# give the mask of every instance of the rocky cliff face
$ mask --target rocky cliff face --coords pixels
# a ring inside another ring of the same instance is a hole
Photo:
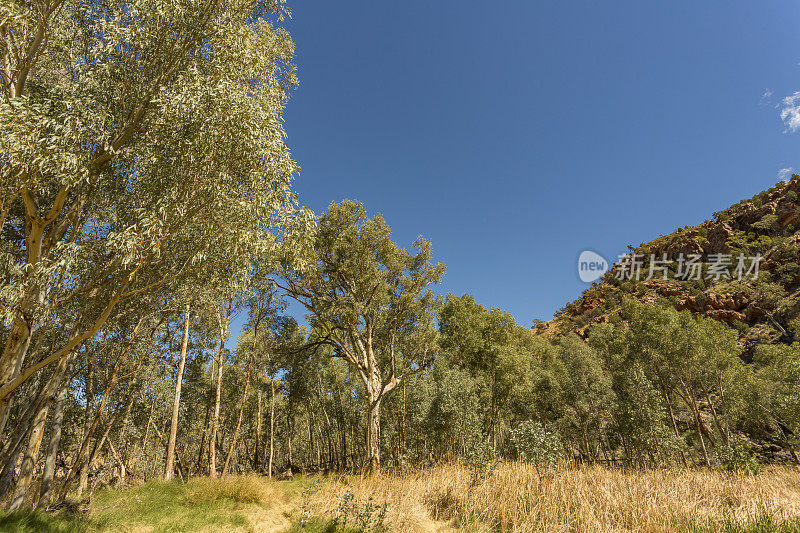
[[[617,265],[583,293],[581,297],[562,308],[551,321],[538,323],[534,328],[545,336],[558,335],[573,331],[584,337],[592,324],[609,320],[626,294],[647,301],[664,301],[679,309],[705,315],[724,322],[738,329],[742,344],[747,348],[759,343],[792,342],[797,334],[800,341],[800,200],[800,175],[714,215],[713,219],[692,227],[685,227],[631,249],[642,262],[640,279],[618,279],[621,265]],[[668,280],[659,275],[650,280],[646,279],[651,258],[687,258],[693,254],[702,256],[701,261],[708,263],[718,254],[729,256],[731,276],[707,279],[705,271],[699,279],[682,279],[679,260],[670,265]],[[750,258],[760,256],[758,277],[744,276],[740,281],[733,271],[739,256]]]

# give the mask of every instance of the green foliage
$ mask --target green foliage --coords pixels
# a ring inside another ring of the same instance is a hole
[[[528,394],[534,409],[532,413],[537,419],[553,423],[569,452],[590,460],[596,458],[608,428],[616,398],[609,375],[603,367],[603,360],[593,347],[573,334],[559,339],[555,345],[548,346],[540,344],[536,347],[537,358],[533,364],[533,379]]]
[[[692,531],[702,531],[728,533],[800,533],[800,520],[794,518],[787,520],[777,520],[771,515],[765,511],[755,518],[751,520],[744,520],[733,518],[727,520],[722,527],[716,525],[712,527],[700,527],[692,528]]]
[[[634,453],[640,462],[660,462],[666,457],[673,458],[689,444],[686,433],[676,435],[678,409],[682,407],[689,422],[685,427],[696,435],[712,431],[694,415],[701,401],[716,405],[717,421],[715,427],[719,438],[723,438],[744,412],[743,402],[749,383],[749,374],[739,356],[741,352],[736,331],[717,321],[677,311],[673,308],[644,303],[629,299],[624,302],[620,313],[626,322],[618,325],[599,324],[590,332],[590,344],[604,354],[606,367],[614,377],[614,388],[619,403],[614,420],[628,453]],[[712,390],[719,398],[712,398]]]
[[[366,533],[387,531],[391,529],[391,523],[387,520],[387,516],[390,506],[389,502],[385,502],[381,504],[376,504],[371,496],[365,497],[362,501],[357,500],[351,491],[347,490],[340,496],[337,508],[337,516],[334,523],[347,527],[349,523],[362,531]]]
[[[767,213],[769,214],[764,215],[760,220],[752,224],[752,227],[760,231],[764,231],[766,232],[773,231],[777,228],[778,224],[778,216],[772,213]]]
[[[654,465],[674,459],[677,453],[685,448],[685,443],[673,434],[668,422],[667,411],[662,395],[647,377],[640,364],[635,364],[617,379],[618,403],[615,415],[616,427],[622,437],[626,440],[629,450],[636,455],[638,462]]]
[[[511,315],[498,309],[487,309],[476,303],[473,297],[467,294],[460,297],[449,294],[439,314],[440,346],[449,363],[467,372],[474,380],[474,387],[479,403],[472,408],[479,410],[493,439],[497,439],[502,418],[507,415],[515,399],[521,401],[530,376],[533,353],[537,342],[530,331],[518,326]]]
[[[521,460],[538,464],[555,464],[564,457],[564,449],[561,440],[557,434],[549,431],[540,422],[526,421],[511,430],[511,440]]]
[[[715,453],[718,462],[722,468],[729,471],[744,472],[755,475],[761,471],[761,466],[745,442],[737,438],[732,440],[726,445],[722,445],[717,448]]]
[[[471,474],[471,482],[473,487],[487,479],[497,467],[499,462],[496,452],[490,443],[488,438],[475,428],[471,433],[464,452],[464,462]]]
[[[300,524],[304,527],[312,517],[311,504],[311,497],[319,491],[320,485],[318,480],[303,489],[302,493],[302,500],[300,512]]]
[[[480,385],[470,372],[449,364],[444,358],[439,358],[432,369],[419,382],[412,392],[412,401],[418,405],[418,415],[415,422],[426,429],[424,437],[429,444],[432,452],[438,457],[451,457],[461,455],[473,429],[481,424],[483,411],[476,403],[476,398],[482,398]]]
[[[298,209],[290,185],[297,168],[286,145],[282,119],[283,105],[296,82],[292,60],[294,45],[280,23],[288,13],[281,0],[236,0],[193,8],[170,1],[148,0],[132,3],[111,0],[101,5],[89,2],[59,2],[50,8],[17,2],[4,3],[0,44],[5,50],[25,43],[5,67],[12,77],[3,83],[0,104],[0,195],[2,199],[0,264],[4,265],[0,291],[0,314],[5,323],[15,323],[0,357],[0,427],[5,426],[7,401],[25,381],[41,372],[31,363],[42,361],[45,373],[95,336],[116,335],[126,331],[108,321],[124,321],[168,311],[177,301],[202,300],[211,292],[233,298],[249,288],[252,272],[275,260],[278,255],[296,256],[296,243],[288,236],[303,233],[311,224],[309,212]],[[13,6],[10,18],[4,6]]]
[[[796,342],[791,345],[767,345],[758,347],[755,358],[756,368],[756,374],[759,380],[760,397],[757,401],[760,408],[772,425],[777,427],[779,433],[784,439],[795,442],[800,432],[800,343]]]

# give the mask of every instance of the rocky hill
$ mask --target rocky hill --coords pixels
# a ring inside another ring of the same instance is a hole
[[[534,328],[543,335],[554,336],[574,331],[584,337],[592,324],[610,320],[626,294],[647,301],[664,301],[680,310],[686,309],[724,322],[739,330],[746,357],[750,355],[754,346],[761,343],[791,343],[800,330],[800,176],[794,175],[792,179],[715,214],[712,219],[695,226],[682,228],[630,249],[630,259],[619,263],[583,293],[581,297],[562,308],[551,321],[537,323]],[[700,275],[689,267],[691,262],[702,262]],[[758,272],[746,271],[754,261],[758,264]]]

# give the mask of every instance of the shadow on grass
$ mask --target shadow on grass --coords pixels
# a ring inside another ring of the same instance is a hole
[[[729,519],[720,525],[707,524],[694,524],[688,529],[692,533],[705,533],[709,532],[732,533],[800,533],[800,519],[796,518],[791,518],[777,521],[770,515],[765,512],[753,519],[749,520],[743,520]]]
[[[81,515],[63,513],[51,514],[30,510],[26,510],[9,513],[0,513],[0,532],[19,533],[38,532],[45,533],[62,533],[83,532],[97,529],[99,525]]]
[[[291,528],[286,533],[362,533],[361,529],[345,527],[337,524],[335,520],[329,520],[318,517],[312,517],[304,524],[296,521]]]

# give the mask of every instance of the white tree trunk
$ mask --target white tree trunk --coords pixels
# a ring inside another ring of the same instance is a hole
[[[214,411],[213,415],[211,436],[209,442],[209,474],[212,478],[217,476],[216,461],[216,444],[219,425],[220,406],[223,371],[223,342],[221,339],[217,363],[218,366],[217,373]]]
[[[184,327],[180,357],[177,373],[175,393],[169,438],[166,451],[166,456],[164,476],[164,480],[168,481],[172,479],[174,470],[174,460],[181,392],[183,375],[187,356],[189,332],[190,314],[190,306],[188,303],[185,308]]]

